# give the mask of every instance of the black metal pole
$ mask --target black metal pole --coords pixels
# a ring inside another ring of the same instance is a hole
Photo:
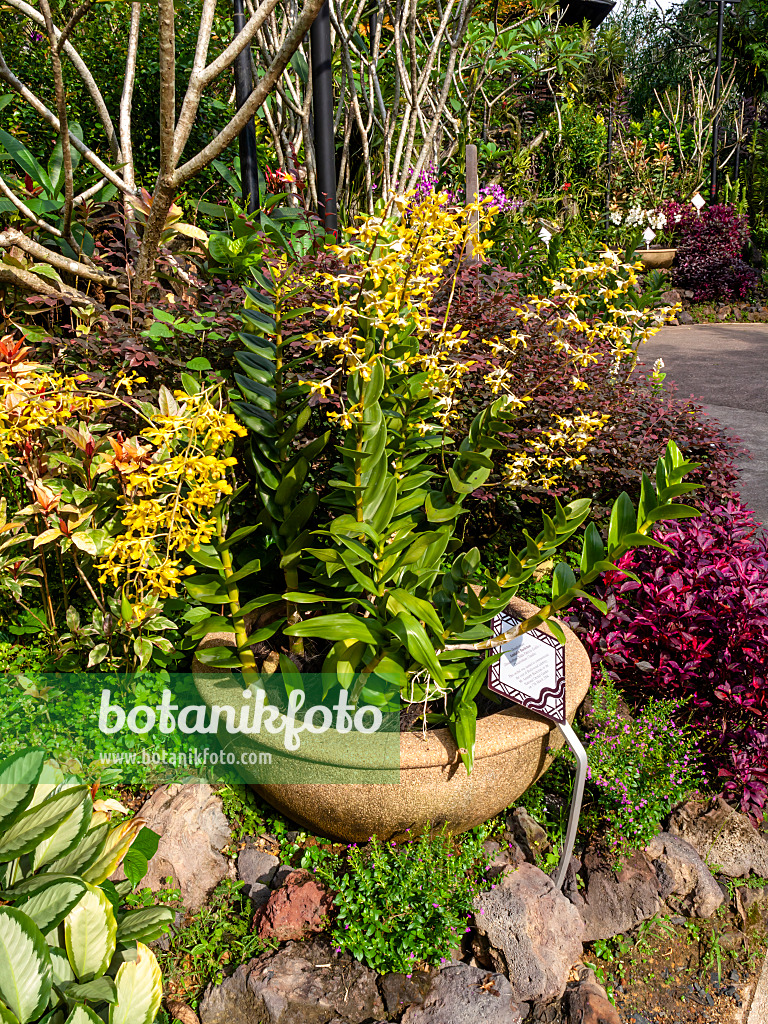
[[[612,154],[613,132],[613,107],[611,102],[608,110],[607,133],[607,174],[606,197],[606,227],[610,226],[610,209],[612,190]]]
[[[314,143],[317,173],[318,212],[322,218],[326,232],[335,235],[338,227],[337,210],[333,83],[332,72],[329,4],[326,0],[310,28],[310,37],[312,66]]]
[[[715,105],[719,104],[721,88],[721,71],[724,13],[724,6],[725,0],[718,0],[718,25],[716,58]],[[713,124],[711,177],[710,190],[710,203],[714,203],[717,195],[717,184],[720,116],[717,112]]]
[[[250,119],[239,135],[239,149],[243,204],[250,213],[257,212],[260,206],[258,168],[255,126],[254,120]],[[236,105],[239,111],[252,92],[251,49],[248,44],[235,59],[234,66]],[[233,20],[235,37],[246,24],[243,0],[233,0]]]

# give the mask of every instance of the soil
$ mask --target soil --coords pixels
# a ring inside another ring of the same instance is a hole
[[[718,974],[717,946],[707,939],[698,942],[681,927],[675,927],[673,933],[659,932],[646,946],[642,941],[629,952],[606,964],[606,982],[613,990],[613,996],[623,1024],[739,1024],[744,1018],[762,966],[765,942],[731,952],[722,950]]]

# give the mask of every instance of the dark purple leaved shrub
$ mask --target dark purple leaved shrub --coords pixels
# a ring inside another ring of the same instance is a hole
[[[676,286],[693,291],[695,301],[743,297],[758,282],[757,272],[744,261],[743,255],[750,236],[746,217],[739,215],[731,205],[715,205],[705,208],[698,215],[690,204],[680,204],[670,200],[663,208],[668,227],[677,243],[677,258],[672,280]]]
[[[598,680],[600,661],[630,701],[640,705],[649,697],[685,699],[684,717],[707,732],[708,776],[719,775],[727,795],[753,816],[761,816],[768,799],[768,538],[759,535],[753,513],[734,500],[723,506],[702,502],[703,516],[664,525],[655,535],[672,549],[672,553],[651,547],[633,552],[617,563],[638,575],[640,584],[619,573],[607,574],[603,587],[609,610],[605,616],[584,600],[576,607],[576,627],[590,653]]]

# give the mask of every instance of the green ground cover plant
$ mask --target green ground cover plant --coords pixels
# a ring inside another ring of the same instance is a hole
[[[382,842],[374,836],[364,848],[353,844],[339,854],[317,845],[305,849],[300,865],[311,870],[335,892],[335,912],[330,935],[337,950],[347,950],[381,974],[392,970],[410,975],[416,968],[446,964],[470,927],[473,897],[487,885],[484,877],[488,859],[482,845],[488,834],[487,829],[473,829],[454,840],[444,829],[432,835],[427,827],[422,834],[402,843]]]
[[[652,698],[632,715],[612,679],[604,673],[601,682],[594,687],[578,728],[587,752],[589,766],[579,834],[585,838],[594,836],[618,869],[635,850],[642,849],[660,830],[673,807],[694,793],[707,790],[712,781],[705,774],[700,734],[688,726],[677,724],[681,712],[679,700]],[[555,858],[563,839],[573,783],[572,754],[560,750],[547,774],[524,794],[520,802],[546,829],[553,843]]]

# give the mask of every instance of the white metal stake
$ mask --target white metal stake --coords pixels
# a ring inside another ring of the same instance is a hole
[[[566,720],[557,723],[566,743],[574,754],[577,761],[577,770],[565,838],[559,867],[555,882],[556,888],[561,889],[566,876],[576,838],[587,774],[588,764],[586,751],[571,725]]]

